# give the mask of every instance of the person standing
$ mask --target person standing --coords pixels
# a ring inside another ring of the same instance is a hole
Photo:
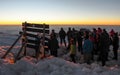
[[[60,42],[62,46],[62,43],[63,41],[66,48],[66,40],[65,42],[66,33],[63,29],[62,27],[61,30],[59,32]]]
[[[76,47],[74,39],[71,39],[70,42],[70,57],[74,63],[76,62],[75,58],[76,52]]]
[[[90,64],[91,56],[93,48],[93,44],[91,40],[89,40],[89,32],[85,32],[84,34],[84,38],[83,49],[84,61],[85,63]]]
[[[68,51],[70,48],[70,40],[72,37],[72,31],[70,27],[69,26],[67,33],[68,46],[67,49]]]
[[[91,58],[94,62],[94,60],[95,48],[95,41],[94,36],[92,32],[90,32],[89,35],[89,39],[93,44],[93,48]]]
[[[59,48],[58,41],[54,35],[55,34],[51,34],[50,39],[48,42],[48,47],[50,50],[51,55],[55,56],[56,58],[58,54],[58,53],[57,49]]]
[[[72,37],[74,40],[76,45],[77,39],[77,30],[74,29],[76,28],[72,28]]]
[[[82,44],[83,38],[82,37],[82,33],[81,28],[77,35],[78,48],[78,50],[82,55],[83,53],[82,48]]]
[[[113,39],[115,32],[112,28],[110,32],[109,31],[110,39],[110,45],[114,46],[113,45]]]
[[[113,36],[113,51],[114,55],[113,59],[118,60],[118,52],[119,44],[119,40],[118,33],[115,33]]]
[[[104,66],[105,65],[107,60],[108,60],[108,54],[109,50],[110,40],[109,35],[105,29],[103,29],[103,31],[100,36],[99,47],[100,51],[99,58],[102,62],[102,66]]]

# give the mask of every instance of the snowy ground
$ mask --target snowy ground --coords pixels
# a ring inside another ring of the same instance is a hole
[[[80,64],[79,62],[77,63],[73,63],[69,61],[65,61],[70,59],[67,57],[69,56],[65,55],[63,55],[63,57],[57,57],[59,58],[53,57],[51,56],[44,59],[38,60],[37,60],[34,58],[27,56],[23,58],[15,63],[12,61],[14,60],[13,57],[14,57],[12,53],[9,53],[5,59],[0,59],[0,75],[120,75],[120,53],[119,55],[119,59],[118,61],[112,60],[108,61],[106,66],[102,67],[100,62],[98,63],[99,62],[94,62],[90,65],[88,65],[84,63]],[[0,57],[2,57],[6,51],[4,49],[0,49]],[[61,50],[62,50],[65,48],[61,48],[60,50],[59,48],[59,53],[60,51],[62,55],[62,53]],[[65,57],[66,56],[66,59]],[[65,59],[67,60],[64,60]]]
[[[105,66],[103,67],[99,65],[96,63],[92,63],[91,65],[83,64],[76,64],[68,61],[64,61],[66,60],[60,58],[56,58],[51,56],[51,57],[37,61],[36,59],[29,57],[25,57],[15,63],[16,64],[11,64],[4,59],[5,60],[1,59],[0,62],[0,75],[120,75],[120,69],[118,65],[117,65],[110,67]]]
[[[56,58],[51,56],[44,59],[37,60],[34,58],[27,56],[23,58],[15,63],[14,63],[13,59],[14,60],[13,56],[14,57],[13,53],[17,53],[19,46],[17,46],[19,45],[15,46],[11,53],[9,53],[5,59],[0,59],[0,75],[120,75],[120,49],[119,52],[119,57],[118,61],[114,60],[111,59],[111,58],[113,55],[112,51],[109,52],[109,62],[108,60],[105,67],[101,66],[101,62],[96,62],[96,61],[91,64],[92,65],[87,65],[86,63],[82,63],[82,55],[79,53],[77,53],[77,58],[80,58],[78,59],[77,59],[77,63],[73,63],[67,60],[71,60],[70,59],[68,55],[70,54],[65,54],[65,55],[63,54],[65,49],[64,47],[60,47],[59,51],[58,49],[59,54],[57,55],[60,57]],[[4,44],[3,42],[1,46],[0,47],[0,57],[1,57],[5,54],[6,50],[4,49],[8,49],[10,47],[9,44],[4,46],[3,47]],[[10,43],[14,41],[7,40],[7,41],[3,38],[6,43]],[[1,41],[3,41],[2,39]],[[10,42],[7,42],[8,41]]]

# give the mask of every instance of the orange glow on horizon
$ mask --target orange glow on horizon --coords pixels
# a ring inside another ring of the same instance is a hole
[[[22,23],[21,22],[13,21],[0,21],[0,25],[21,25]]]
[[[91,20],[87,21],[46,21],[42,22],[38,21],[26,21],[29,23],[38,23],[42,24],[40,23],[51,24],[52,25],[53,23],[53,25],[58,24],[65,25],[63,24],[70,25],[120,25],[120,21],[115,20],[117,21],[108,21],[102,20],[98,21],[100,20],[96,21],[98,20],[94,21],[89,21]],[[0,25],[21,25],[23,21],[0,21]]]

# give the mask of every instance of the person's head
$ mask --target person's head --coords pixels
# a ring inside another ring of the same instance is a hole
[[[101,30],[100,26],[99,28],[98,26],[98,30]]]
[[[68,30],[71,31],[71,27],[69,27]]]
[[[106,33],[107,32],[106,29],[102,29],[104,30],[102,31]]]
[[[97,31],[94,27],[93,30],[93,32],[96,32]]]
[[[72,31],[75,31],[75,28],[72,28]]]
[[[63,28],[60,29],[63,30]]]
[[[112,28],[111,31],[114,31]]]

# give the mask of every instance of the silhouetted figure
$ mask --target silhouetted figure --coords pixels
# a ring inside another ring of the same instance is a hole
[[[89,33],[87,32],[84,33],[84,38],[83,49],[84,61],[85,63],[90,64],[91,56],[91,55],[93,48],[93,43],[92,43],[90,39],[89,41]]]
[[[114,46],[113,45],[113,39],[115,32],[112,28],[110,32],[109,31],[110,39],[110,45]]]
[[[55,34],[51,34],[50,39],[48,42],[48,47],[50,50],[51,55],[55,56],[56,58],[58,53],[57,49],[59,48],[58,41],[54,35]]]
[[[62,27],[60,31],[59,32],[60,40],[61,46],[64,41],[64,43],[65,47],[66,45],[66,40],[65,42],[66,33],[63,29]]]
[[[108,60],[108,54],[110,42],[109,35],[105,29],[104,29],[100,36],[99,46],[100,52],[99,56],[100,58],[98,59],[102,61],[102,66],[104,66],[105,65],[107,60]]]
[[[67,50],[69,50],[70,46],[70,40],[72,37],[72,31],[70,27],[69,27],[67,32],[67,36],[68,44]]]
[[[94,39],[94,41],[93,46],[94,44],[93,48],[93,52],[94,54],[98,54],[97,45],[97,31],[94,27],[93,30],[92,35]]]
[[[89,35],[89,39],[93,44],[93,48],[91,58],[94,62],[94,60],[95,48],[94,50],[95,41],[94,36],[92,32],[90,32]]]
[[[76,45],[77,39],[77,32],[73,27],[72,32],[72,37],[74,40]]]
[[[75,58],[76,52],[76,46],[73,38],[72,40],[71,38],[70,43],[70,56],[73,62],[75,63],[76,62]]]
[[[82,37],[82,33],[81,28],[77,35],[78,47],[78,51],[82,53],[80,54],[83,54],[82,45],[83,38]]]
[[[118,33],[115,33],[113,36],[113,51],[114,55],[113,59],[118,60],[118,52],[119,44],[119,40]]]
[[[102,32],[102,29],[100,28],[99,27],[96,33],[96,53],[100,52],[100,46],[99,48],[100,42],[100,36]]]

